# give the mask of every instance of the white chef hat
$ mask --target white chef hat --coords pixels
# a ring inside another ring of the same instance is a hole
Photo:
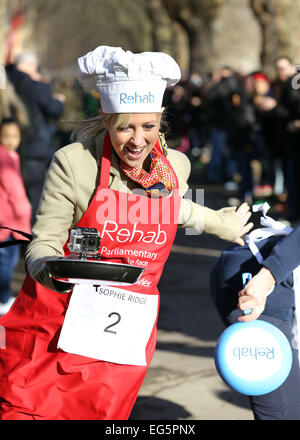
[[[181,76],[180,68],[174,59],[170,56],[164,53],[158,52],[146,52],[135,54],[129,51],[124,51],[121,47],[99,46],[94,50],[79,58],[78,65],[79,79],[83,86],[99,91],[100,96],[101,106],[104,113],[152,113],[161,111],[163,97],[166,87],[175,85],[179,80]]]

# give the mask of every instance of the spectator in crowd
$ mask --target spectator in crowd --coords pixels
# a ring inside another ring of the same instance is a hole
[[[22,170],[25,185],[28,196],[32,206],[32,222],[34,222],[36,212],[41,194],[46,173],[55,150],[54,138],[55,134],[55,130],[53,124],[61,115],[63,111],[65,98],[64,95],[53,96],[50,85],[43,80],[38,69],[38,59],[33,53],[23,52],[16,59],[15,65],[11,65],[7,67],[7,75],[13,86],[25,105],[30,119],[30,126],[25,135],[21,158]]]
[[[281,201],[285,201],[287,193],[288,201],[288,210],[287,214],[292,218],[299,217],[300,213],[298,206],[300,181],[295,166],[298,160],[298,150],[297,146],[299,139],[299,135],[296,121],[300,119],[300,97],[299,90],[293,87],[293,80],[295,73],[295,67],[289,57],[285,56],[281,56],[276,60],[275,64],[277,76],[273,83],[274,97],[269,96],[265,96],[257,106],[258,109],[263,112],[273,112],[275,123],[273,126],[274,140],[274,145],[277,156],[281,163],[282,171],[284,178],[279,199]]]
[[[186,125],[186,132],[189,139],[190,145],[190,151],[187,152],[189,158],[192,162],[199,158],[202,153],[205,146],[209,141],[210,135],[209,131],[208,116],[205,104],[205,100],[203,100],[202,93],[200,88],[193,88],[191,91],[191,95],[187,101],[184,122]]]
[[[187,143],[187,139],[186,124],[184,124],[184,117],[186,110],[188,89],[186,82],[180,81],[174,88],[167,88],[164,99],[163,104],[166,108],[166,118],[168,129],[166,136],[167,141],[171,148],[179,149],[183,152],[186,152],[189,148],[189,142]]]
[[[18,153],[16,151],[20,144],[21,138],[21,130],[18,122],[14,119],[3,119],[0,126],[0,203],[1,207],[0,214],[0,226],[7,227],[29,233],[31,232],[30,222],[31,218],[31,207],[27,198],[20,169],[20,161]],[[19,245],[14,245],[0,248],[0,315],[5,314],[11,306],[14,300],[11,290],[11,283],[14,271],[19,259],[19,254],[20,250]],[[11,231],[7,229],[0,229],[0,242],[9,241],[14,239],[23,238],[20,234]]]
[[[300,128],[300,94],[299,89],[294,81],[296,72],[294,65],[289,57],[279,57],[276,62],[276,67],[279,83],[281,84],[280,95],[276,109],[276,111],[280,118],[283,134],[283,151],[287,151],[284,157],[285,161],[286,182],[288,198],[287,202],[288,213],[292,219],[300,219],[299,199],[300,195],[300,179],[298,167],[300,156],[299,152]]]
[[[0,87],[0,119],[9,118],[16,118],[23,129],[27,129],[29,125],[29,119],[26,108],[24,104],[16,92],[13,86],[6,76],[5,81],[5,86],[2,90]]]
[[[255,122],[254,112],[253,108],[246,98],[245,93],[234,92],[231,96],[231,104],[229,107],[229,119],[227,143],[231,154],[231,159],[235,159],[237,164],[237,170],[240,174],[241,178],[239,186],[239,198],[248,203],[252,203],[253,184],[254,186],[253,175],[251,165],[251,161],[255,156],[254,146],[252,142],[251,136]]]
[[[257,186],[253,188],[254,196],[260,197],[271,196],[275,192],[282,192],[282,183],[278,189],[279,179],[275,177],[276,159],[280,155],[277,147],[276,131],[274,127],[276,120],[273,110],[265,111],[260,110],[260,105],[267,96],[273,97],[273,91],[270,79],[263,72],[257,71],[250,75],[252,81],[253,87],[252,93],[250,98],[254,109],[254,114],[255,122],[252,134],[252,142],[256,154],[256,158],[260,166],[259,175]]]
[[[230,124],[230,112],[232,108],[232,103],[231,99],[233,93],[241,91],[241,86],[239,80],[230,67],[225,67],[221,70],[220,77],[216,83],[209,91],[206,96],[211,128],[211,147],[212,147],[210,164],[208,164],[206,177],[209,182],[231,182],[236,171],[236,165],[231,153],[228,149],[228,132]]]
[[[63,79],[55,81],[55,88],[54,86],[56,92],[64,95],[66,99],[64,105],[64,109],[60,119],[57,124],[56,134],[57,142],[58,147],[62,147],[70,143],[70,138],[73,128],[73,127],[70,121],[76,121],[84,119],[85,115],[84,113],[85,109],[85,94],[82,87],[78,81],[72,78],[67,79]],[[99,105],[99,96],[97,101],[98,109]]]

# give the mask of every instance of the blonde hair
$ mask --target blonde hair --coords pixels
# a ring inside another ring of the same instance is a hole
[[[127,126],[131,117],[131,114],[103,114],[102,118],[99,116],[83,120],[75,121],[70,121],[68,122],[74,124],[74,128],[70,138],[73,143],[75,141],[80,142],[95,137],[106,129],[104,125],[103,121],[107,122],[110,125],[115,129]]]
[[[127,127],[131,118],[132,114],[130,113],[124,113],[104,114],[103,112],[102,117],[98,116],[94,117],[83,120],[75,121],[67,121],[71,124],[74,124],[74,128],[70,137],[71,142],[82,142],[95,137],[102,132],[106,130],[104,122],[111,126],[114,129],[123,128]],[[167,126],[166,122],[163,116],[165,112],[159,113],[161,117],[161,126]]]

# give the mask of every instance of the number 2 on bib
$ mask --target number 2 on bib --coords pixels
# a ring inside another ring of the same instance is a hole
[[[114,330],[108,330],[113,327],[119,323],[121,319],[121,315],[119,313],[115,312],[111,312],[108,316],[109,318],[115,315],[117,316],[117,320],[111,324],[106,327],[105,326],[104,332],[106,332],[115,334],[118,333]]]

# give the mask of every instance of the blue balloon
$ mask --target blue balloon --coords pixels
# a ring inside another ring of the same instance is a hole
[[[267,394],[277,388],[285,381],[289,374],[292,366],[293,359],[291,346],[287,338],[278,328],[271,324],[262,320],[255,320],[248,322],[238,322],[230,326],[222,333],[217,342],[215,349],[214,357],[216,368],[220,376],[228,386],[240,393],[251,396]],[[243,281],[244,286],[251,277],[246,277]]]
[[[248,322],[239,322],[230,326],[223,332],[218,341],[215,350],[215,364],[218,372],[224,382],[239,393],[251,396],[256,396],[269,393],[277,388],[285,381],[289,374],[292,366],[293,359],[291,346],[285,335],[275,326],[267,322],[259,320]],[[267,344],[260,338],[248,345],[243,341],[248,332],[250,340],[253,329],[262,330],[268,334],[267,340]],[[240,343],[234,343],[233,338],[237,339],[242,330],[242,339]],[[254,377],[256,373],[258,377]]]

